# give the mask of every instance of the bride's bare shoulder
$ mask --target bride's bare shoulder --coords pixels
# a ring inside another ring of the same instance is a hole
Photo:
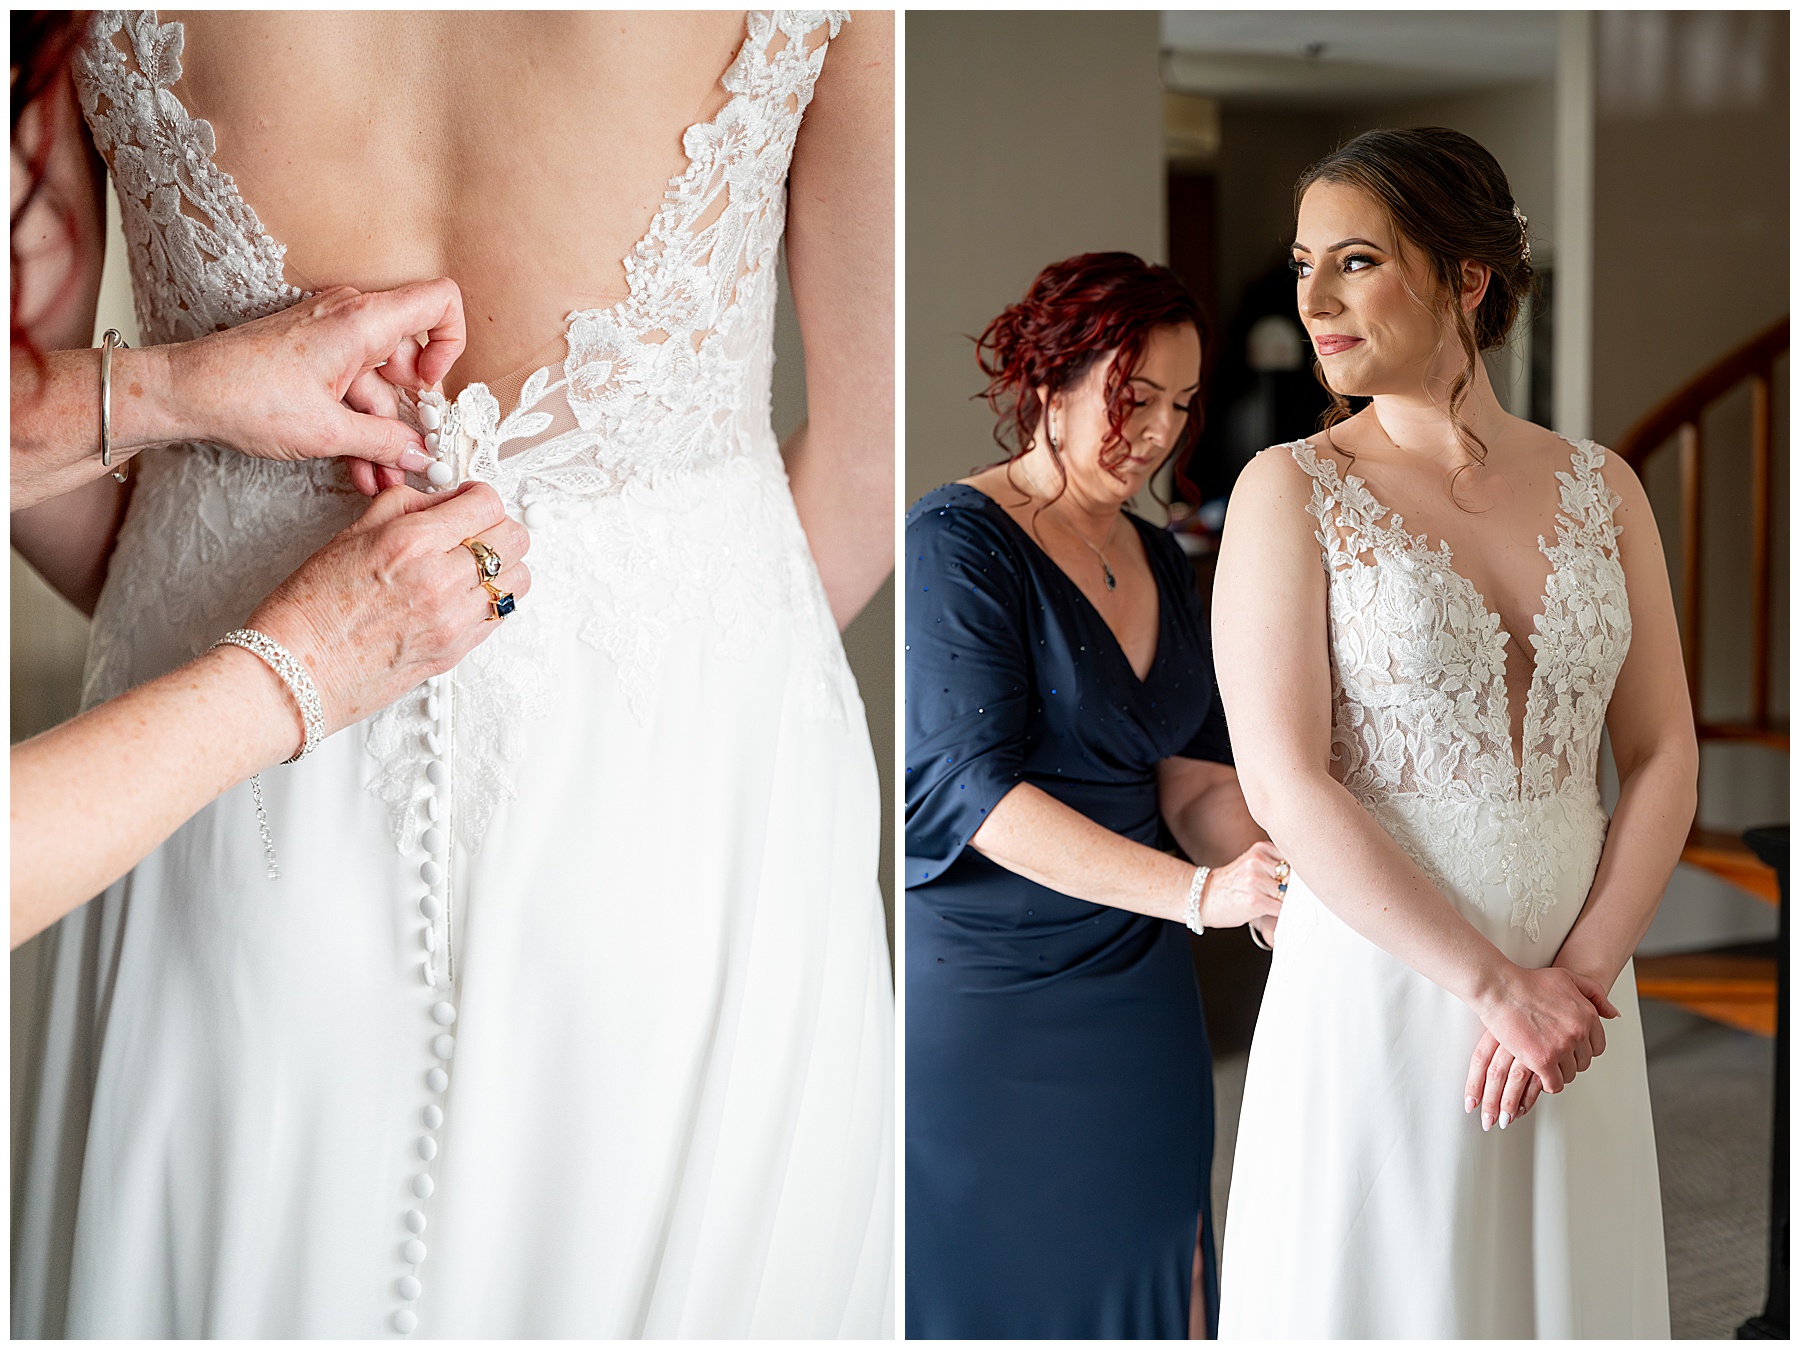
[[[1227,533],[1247,531],[1258,535],[1296,533],[1310,538],[1316,526],[1307,508],[1313,498],[1318,474],[1331,472],[1326,466],[1338,467],[1339,458],[1323,435],[1304,440],[1268,447],[1253,457],[1240,473],[1231,491],[1226,523]]]
[[[1313,483],[1323,476],[1342,471],[1351,461],[1334,447],[1327,436],[1321,433],[1305,439],[1269,446],[1256,454],[1241,472],[1233,491],[1232,500],[1235,505],[1239,492],[1247,488],[1259,496],[1273,494],[1285,497],[1295,492],[1310,495]]]

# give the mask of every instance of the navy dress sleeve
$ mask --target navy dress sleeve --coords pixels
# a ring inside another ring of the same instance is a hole
[[[1021,779],[1027,744],[1031,681],[1022,622],[1030,589],[1013,544],[983,511],[948,505],[915,514],[906,529],[908,602],[906,623],[907,887],[938,878],[958,857],[991,810]]]

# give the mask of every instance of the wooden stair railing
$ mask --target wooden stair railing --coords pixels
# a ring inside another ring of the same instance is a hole
[[[1770,662],[1775,364],[1789,350],[1789,322],[1784,318],[1722,357],[1654,408],[1617,441],[1615,450],[1636,473],[1671,439],[1678,447],[1681,499],[1682,582],[1679,602],[1682,651],[1699,742],[1752,742],[1785,754],[1789,747],[1789,721],[1770,715]],[[1751,390],[1750,573],[1749,579],[1751,715],[1745,721],[1712,722],[1701,716],[1702,554],[1703,419],[1708,409],[1748,381]],[[1639,992],[1766,1036],[1774,1033],[1776,990],[1772,961],[1726,953],[1640,957],[1636,964]],[[1681,859],[1775,906],[1781,902],[1776,874],[1734,834],[1694,825]]]

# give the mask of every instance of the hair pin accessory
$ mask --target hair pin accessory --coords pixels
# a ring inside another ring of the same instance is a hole
[[[1528,264],[1531,260],[1531,248],[1528,235],[1528,219],[1515,202],[1512,208],[1512,213],[1520,228],[1521,238],[1521,259]]]

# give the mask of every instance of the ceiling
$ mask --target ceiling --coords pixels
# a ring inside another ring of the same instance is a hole
[[[1161,22],[1165,84],[1170,90],[1247,101],[1326,105],[1423,96],[1551,79],[1555,71],[1559,14],[1554,11],[1233,11],[1164,11]]]

